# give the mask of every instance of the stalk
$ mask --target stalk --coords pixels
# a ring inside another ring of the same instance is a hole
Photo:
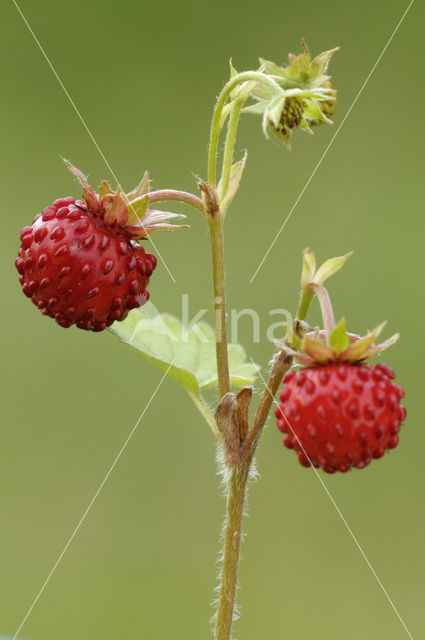
[[[284,375],[290,369],[292,362],[292,357],[287,357],[289,356],[282,351],[274,357],[274,363],[270,375],[254,417],[253,424],[244,444],[244,449],[247,456],[253,456],[255,452],[257,445],[270,411],[275,396],[278,391]]]
[[[220,398],[230,391],[230,381],[228,361],[227,331],[226,322],[226,300],[225,277],[224,250],[223,225],[223,219],[220,212],[209,220],[211,244],[213,272],[214,310],[215,322],[216,350],[218,377],[218,383]]]
[[[307,287],[303,287],[298,307],[296,314],[296,320],[305,320],[310,305],[313,300],[314,296],[314,292],[311,288]]]
[[[224,455],[225,473],[227,494],[225,519],[223,531],[224,544],[221,562],[220,580],[215,627],[215,640],[230,640],[234,613],[243,519],[248,480],[253,459],[259,436],[267,418],[274,395],[284,373],[284,367],[280,360],[273,369],[269,387],[265,390],[254,422],[255,430],[247,447],[241,449],[239,462],[232,461],[226,455],[226,442],[221,438],[220,448]],[[217,207],[209,207],[204,202],[206,215],[209,226],[211,242],[214,297],[216,350],[219,393],[221,398],[231,390],[229,373],[226,319],[226,296],[223,227],[224,215]],[[208,157],[208,184],[204,191],[215,193],[217,152],[221,129],[221,121],[223,109],[233,89],[238,85],[253,80],[267,86],[272,95],[283,91],[276,82],[259,72],[245,72],[235,75],[225,86],[218,98],[212,119]],[[220,199],[224,198],[228,189],[239,117],[245,99],[240,99],[235,102],[230,115],[223,158],[222,177]]]
[[[243,101],[239,99],[234,106],[230,115],[224,151],[222,168],[220,197],[223,198],[225,195],[229,186],[230,176],[233,159],[233,155],[235,144],[237,131],[241,110],[243,105]]]
[[[228,465],[226,516],[224,524],[224,543],[220,576],[220,580],[215,629],[215,640],[230,640],[234,614],[237,583],[237,575],[240,557],[240,551],[243,519],[247,492],[247,487],[255,451],[276,394],[284,375],[291,365],[291,359],[282,352],[276,356],[269,378],[253,421],[253,425],[242,448],[240,464]]]
[[[170,189],[164,189],[151,192],[137,199],[138,200],[142,200],[148,198],[149,203],[171,201],[177,201],[191,205],[204,213],[204,204],[200,198],[190,193],[182,191]]]
[[[243,518],[247,484],[251,462],[251,459],[248,464],[241,467],[231,469],[228,484],[226,512],[224,527],[224,542],[217,613],[215,627],[215,640],[230,640],[237,585],[237,573],[240,556],[240,551],[242,531],[242,522]]]
[[[216,161],[219,137],[221,129],[220,122],[224,106],[232,91],[236,87],[240,84],[252,80],[257,82],[268,88],[272,95],[283,94],[283,90],[278,83],[268,76],[258,71],[249,71],[240,73],[230,79],[224,87],[217,100],[211,124],[209,149],[208,160],[208,183],[214,187],[216,183]]]
[[[335,326],[335,322],[334,317],[332,306],[330,299],[329,294],[323,285],[320,285],[316,283],[312,283],[310,286],[318,298],[320,305],[324,323],[324,327],[326,334],[327,341],[329,344],[329,337],[331,333]]]

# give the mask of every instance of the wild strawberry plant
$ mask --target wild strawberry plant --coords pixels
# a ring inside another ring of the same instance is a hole
[[[319,467],[330,473],[362,468],[397,445],[399,428],[407,413],[400,403],[404,391],[393,382],[394,373],[383,364],[369,365],[366,360],[395,342],[397,335],[380,344],[375,344],[383,325],[363,336],[347,332],[344,319],[336,323],[324,281],[341,269],[350,254],[327,260],[317,269],[313,252],[304,251],[300,299],[294,322],[273,358],[270,372],[258,405],[251,415],[252,386],[259,372],[240,345],[228,343],[226,321],[226,299],[224,249],[224,220],[243,176],[247,155],[235,163],[233,156],[239,120],[243,113],[260,114],[265,138],[274,137],[290,148],[295,129],[312,134],[315,127],[331,122],[338,96],[326,71],[335,48],[312,58],[304,41],[302,54],[289,57],[289,64],[283,67],[262,59],[258,69],[239,73],[230,64],[230,78],[219,95],[212,117],[206,178],[197,180],[201,196],[173,189],[150,191],[147,171],[136,189],[125,194],[119,185],[114,191],[104,180],[96,194],[81,171],[67,163],[83,187],[82,199],[59,198],[34,218],[32,225],[23,228],[16,266],[23,291],[45,316],[55,319],[60,326],[96,331],[108,330],[182,384],[215,435],[227,493],[223,551],[214,626],[215,640],[230,640],[233,622],[243,516],[248,482],[252,474],[255,451],[283,378],[284,382],[276,408],[277,427],[284,433],[284,445],[296,451],[301,465]],[[204,322],[188,328],[170,314],[146,315],[141,308],[149,297],[147,286],[157,263],[154,255],[141,246],[155,230],[179,228],[173,222],[177,215],[155,209],[152,204],[178,200],[202,212],[210,233],[215,321],[214,329]],[[323,317],[323,328],[310,327],[306,317],[314,297],[318,297]],[[205,401],[204,390],[218,386],[219,398],[214,415]],[[219,143],[224,138],[220,178],[217,174]]]

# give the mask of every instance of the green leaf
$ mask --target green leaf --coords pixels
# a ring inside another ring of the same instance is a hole
[[[177,380],[189,392],[196,393],[205,388],[218,386],[216,362],[216,347],[214,329],[203,321],[185,328],[179,319],[169,314],[156,314],[149,318],[145,310],[136,309],[129,314],[125,321],[114,323],[109,331],[121,340],[138,351],[141,355]],[[231,384],[241,387],[252,384],[255,380],[257,369],[256,365],[246,361],[246,352],[240,344],[229,344],[228,351]]]
[[[349,338],[346,332],[345,318],[342,318],[332,331],[329,337],[329,345],[338,355],[347,349],[350,343]]]

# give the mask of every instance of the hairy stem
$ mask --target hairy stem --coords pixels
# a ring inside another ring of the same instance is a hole
[[[319,301],[322,313],[327,342],[329,345],[329,337],[335,326],[335,323],[332,305],[328,292],[323,285],[320,285],[316,283],[311,283],[310,287],[311,287],[316,295]]]
[[[242,100],[238,100],[235,105],[230,116],[228,126],[224,152],[221,179],[220,200],[225,197],[229,184],[235,144],[237,131],[241,111],[244,101]]]
[[[216,165],[218,144],[221,130],[223,109],[232,91],[237,85],[253,80],[267,86],[272,94],[283,93],[278,84],[260,72],[244,72],[233,77],[226,85],[218,98],[212,120],[208,156],[208,183],[203,189],[205,200],[204,208],[210,231],[212,254],[216,348],[219,394],[221,398],[231,390],[228,360],[228,350],[226,320],[226,301],[223,226],[224,219],[223,212],[219,210],[217,201],[210,204],[211,197],[216,195]],[[245,454],[240,464],[236,465],[226,462],[228,474],[226,515],[224,529],[224,544],[215,631],[215,640],[230,640],[235,603],[236,589],[246,489],[255,446],[254,444]],[[248,96],[236,100],[231,113],[228,127],[223,162],[222,181],[220,197],[224,197],[228,188],[238,123],[241,109]]]
[[[253,456],[270,411],[271,407],[284,375],[290,369],[292,362],[292,358],[287,355],[283,350],[275,356],[274,361],[270,375],[262,395],[261,399],[254,417],[253,424],[244,444],[244,449],[247,455]]]
[[[307,287],[303,287],[298,307],[296,314],[296,320],[305,320],[308,310],[312,301],[314,297],[314,292],[311,288]]]
[[[224,535],[224,544],[220,580],[218,604],[215,628],[215,640],[230,640],[237,585],[237,572],[239,562],[245,499],[251,459],[248,464],[240,467],[235,467],[230,470],[230,476],[228,481],[226,513]]]
[[[220,123],[224,106],[233,89],[238,85],[248,81],[255,81],[265,86],[270,90],[272,94],[283,94],[281,87],[272,79],[261,72],[249,71],[240,73],[230,79],[224,87],[218,98],[215,108],[211,124],[209,149],[208,158],[208,183],[214,187],[216,184],[216,161],[218,145],[221,130]]]
[[[246,454],[254,455],[255,450],[267,419],[276,394],[285,374],[290,368],[292,364],[292,358],[283,350],[275,356],[270,375],[263,392],[261,399],[254,417],[253,424],[244,444]],[[297,311],[294,326],[297,320],[304,320],[314,296],[313,291],[307,287],[303,289]]]
[[[253,421],[253,425],[245,440],[241,454],[241,463],[236,466],[229,465],[228,470],[227,498],[226,515],[224,527],[224,545],[220,578],[218,606],[216,619],[215,640],[230,640],[236,593],[238,567],[240,556],[240,548],[242,532],[242,524],[247,484],[255,451],[275,396],[284,375],[291,365],[292,359],[282,352],[275,357],[274,364]]]
[[[223,218],[219,211],[216,216],[212,217],[209,221],[212,255],[215,323],[216,350],[219,393],[221,397],[230,391],[230,381],[228,361],[227,331],[226,322],[226,303],[225,280],[224,251],[223,226]]]
[[[190,205],[198,209],[203,212],[205,212],[204,205],[200,198],[190,193],[182,191],[169,189],[164,189],[151,192],[134,200],[132,204],[137,201],[148,198],[149,203],[171,201],[179,201]]]

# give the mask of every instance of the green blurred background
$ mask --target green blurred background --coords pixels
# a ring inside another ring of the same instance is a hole
[[[207,135],[214,98],[227,78],[229,56],[239,70],[254,68],[258,55],[282,63],[304,35],[313,53],[340,45],[330,69],[340,96],[334,127],[320,127],[314,137],[296,134],[292,153],[263,139],[258,118],[243,119],[237,151],[250,148],[245,180],[226,223],[227,277],[231,307],[258,309],[265,329],[270,308],[296,308],[302,248],[314,248],[319,260],[354,249],[356,254],[330,285],[337,314],[346,314],[351,331],[361,332],[388,318],[387,336],[399,329],[402,340],[384,357],[407,392],[408,417],[398,449],[361,472],[322,477],[414,638],[420,638],[424,625],[424,449],[421,333],[422,329],[423,109],[424,93],[422,51],[424,9],[416,1],[252,285],[249,280],[407,6],[407,1],[312,2],[173,2],[21,0],[21,8],[121,183],[130,189],[148,167],[155,186],[195,190],[191,171],[205,176]],[[2,63],[2,187],[1,284],[3,296],[0,572],[0,632],[12,636],[160,379],[161,373],[109,335],[62,329],[44,317],[22,296],[14,266],[20,228],[56,197],[80,193],[59,159],[64,155],[89,174],[93,184],[111,176],[11,1],[3,2],[0,45]],[[20,634],[31,640],[167,638],[208,638],[223,500],[217,489],[213,438],[190,401],[173,380],[166,380]],[[251,486],[238,600],[243,614],[234,631],[240,640],[329,638],[402,640],[406,633],[314,473],[300,467],[294,454],[284,449],[272,418],[257,455],[261,480]],[[160,263],[149,289],[157,308],[180,315],[181,294],[189,291],[191,310],[211,306],[208,236],[201,216],[190,212],[191,231],[154,237],[175,279],[175,285]],[[250,355],[266,369],[273,349],[269,342],[253,344],[248,318],[239,333]]]

